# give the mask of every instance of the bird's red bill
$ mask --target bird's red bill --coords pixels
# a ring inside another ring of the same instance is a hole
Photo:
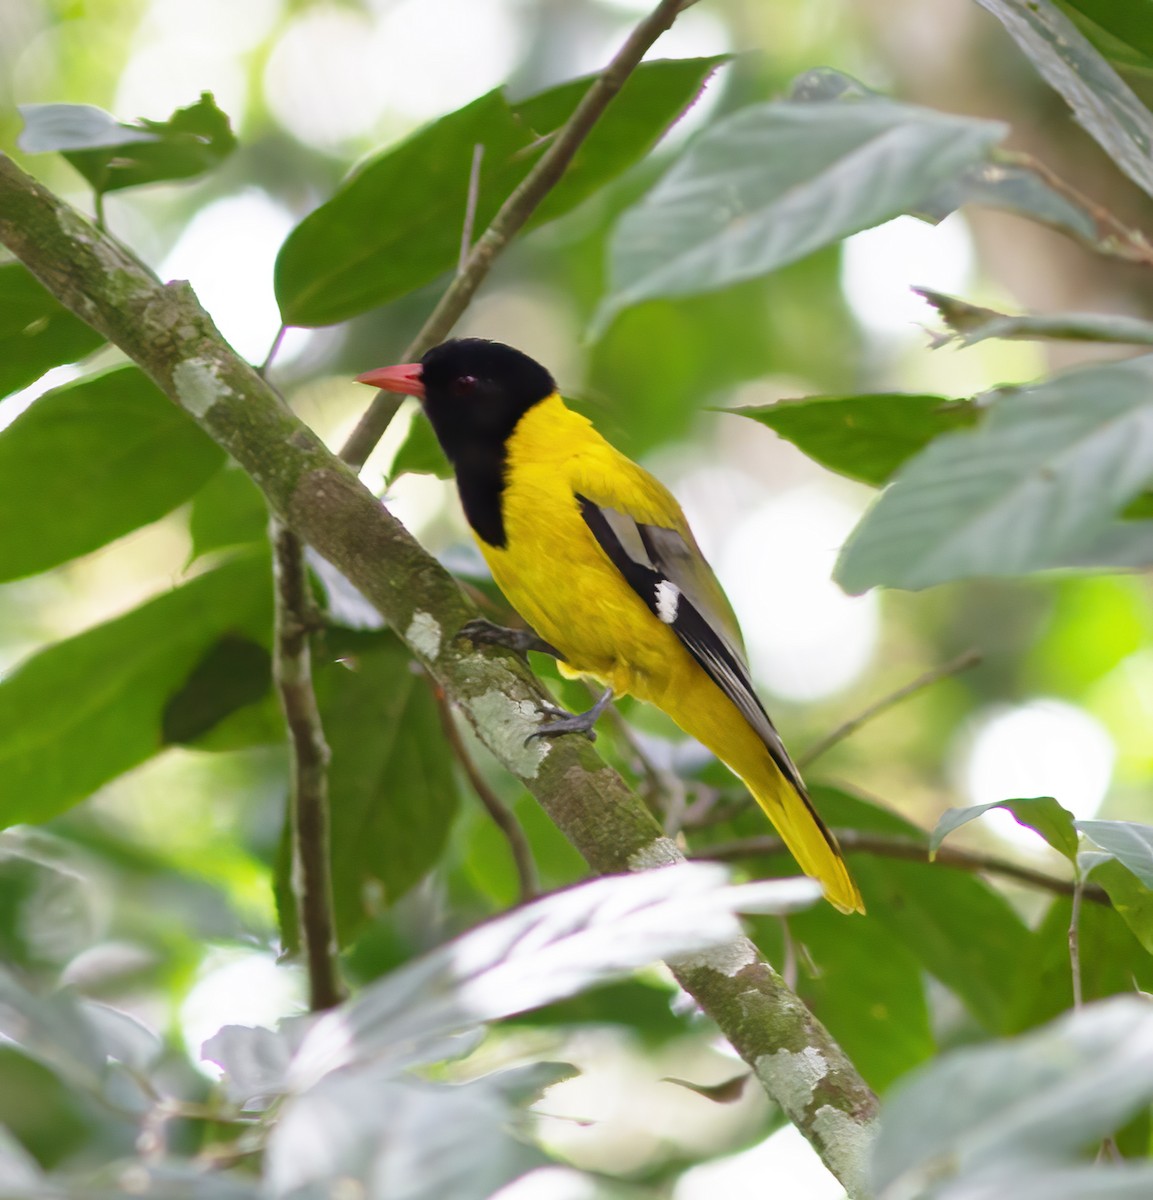
[[[419,362],[384,367],[369,371],[356,377],[356,381],[386,391],[424,398],[425,391],[422,379],[422,366]]]

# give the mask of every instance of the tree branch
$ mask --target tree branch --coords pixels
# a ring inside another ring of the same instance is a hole
[[[309,981],[310,1010],[318,1011],[335,1006],[345,997],[339,973],[331,875],[327,770],[330,757],[312,684],[310,633],[313,617],[301,542],[275,517],[271,523],[276,594],[273,674],[289,734],[291,770],[289,804],[292,853],[292,886]]]
[[[252,368],[225,343],[185,282],[163,285],[135,257],[0,154],[0,242],[8,246],[63,304],[125,351],[247,471],[288,526],[346,575],[371,601],[477,730],[483,742],[531,793],[594,869],[603,873],[663,866],[683,858],[636,797],[583,736],[524,742],[539,722],[537,708],[546,698],[525,664],[499,647],[474,647],[456,634],[478,612],[451,577],[292,413]],[[720,1028],[855,1200],[869,1196],[866,1158],[877,1110],[875,1098],[840,1047],[746,939],[739,939],[724,948],[674,965],[677,978]]]
[[[448,335],[489,273],[494,262],[563,175],[584,140],[658,37],[672,26],[679,12],[688,6],[682,0],[663,0],[636,26],[615,57],[593,83],[531,171],[506,200],[464,260],[461,269],[403,355],[404,362],[416,360]],[[340,457],[356,469],[362,467],[388,426],[399,407],[400,397],[382,391],[375,398],[342,448]]]
[[[939,846],[931,859],[928,844],[911,839],[868,834],[852,829],[835,831],[842,850],[908,861],[931,863],[971,872],[997,874],[1058,895],[1075,895],[1076,883],[995,856],[947,845]],[[768,835],[713,844],[702,848],[689,857],[708,860],[727,861],[785,853],[783,840]],[[1082,889],[1083,898],[1106,905],[1112,904],[1104,890],[1096,884],[1085,884]]]

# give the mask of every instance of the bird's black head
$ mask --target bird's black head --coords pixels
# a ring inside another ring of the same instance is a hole
[[[510,346],[481,339],[453,339],[433,348],[421,359],[421,382],[424,391],[423,406],[447,455],[455,462],[472,447],[502,448],[523,414],[555,391],[556,385],[550,373],[536,361]]]
[[[380,368],[357,377],[359,381],[385,390],[419,397],[444,451],[453,464],[465,513],[476,534],[490,545],[501,547],[506,543],[502,505],[506,481],[507,443],[523,414],[555,392],[555,383],[547,370],[526,355],[506,345],[481,339],[459,339],[446,342],[428,351],[420,362]]]

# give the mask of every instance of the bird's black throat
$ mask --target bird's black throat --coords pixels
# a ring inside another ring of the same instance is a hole
[[[422,381],[425,389],[424,408],[447,458],[452,462],[465,515],[476,535],[488,545],[502,549],[507,543],[502,504],[506,482],[507,444],[523,414],[555,391],[555,383],[548,371],[526,355],[503,344],[476,339],[459,339],[437,346],[422,358]]]

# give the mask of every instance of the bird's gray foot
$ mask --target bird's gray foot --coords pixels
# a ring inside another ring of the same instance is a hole
[[[530,650],[539,652],[560,659],[565,658],[556,648],[542,639],[532,631],[527,629],[517,629],[501,626],[482,618],[479,618],[469,622],[461,628],[459,636],[466,637],[475,644],[499,645],[523,654]]]
[[[549,705],[538,706],[538,710],[542,715],[551,719],[526,738],[526,744],[536,738],[552,737],[567,733],[584,733],[594,742],[596,738],[594,725],[613,698],[613,691],[609,687],[589,710],[576,714],[569,713],[565,710]]]

